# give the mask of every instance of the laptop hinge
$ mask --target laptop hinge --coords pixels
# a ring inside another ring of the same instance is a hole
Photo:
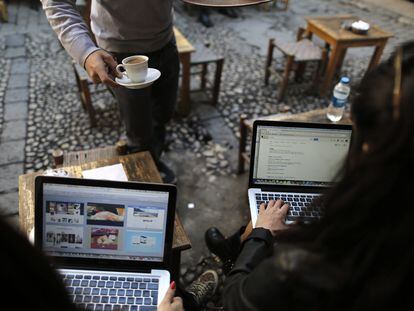
[[[122,268],[118,267],[116,268],[102,267],[82,266],[61,265],[58,266],[60,267],[56,267],[54,268],[61,269],[84,270],[94,271],[115,272],[121,272],[140,273],[151,273],[152,268]]]

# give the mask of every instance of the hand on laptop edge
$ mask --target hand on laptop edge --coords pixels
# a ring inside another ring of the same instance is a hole
[[[175,297],[176,286],[174,281],[172,281],[166,293],[164,298],[161,302],[157,310],[160,311],[179,311],[184,310],[183,305],[182,299],[179,297]]]
[[[278,231],[284,230],[288,228],[285,222],[286,215],[289,209],[289,205],[284,203],[281,199],[276,201],[270,200],[266,207],[263,202],[260,206],[260,210],[257,219],[256,224],[256,228],[264,228],[270,230],[270,231],[274,237]]]

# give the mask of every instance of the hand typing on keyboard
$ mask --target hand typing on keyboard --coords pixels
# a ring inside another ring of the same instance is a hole
[[[260,206],[259,212],[256,223],[256,228],[261,227],[270,230],[274,237],[277,233],[277,232],[288,228],[288,225],[285,224],[286,215],[289,209],[289,205],[284,203],[281,199],[276,201],[272,200],[267,203],[267,208],[263,202]]]

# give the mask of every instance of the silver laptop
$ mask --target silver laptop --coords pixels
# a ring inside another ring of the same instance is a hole
[[[300,219],[306,222],[321,218],[321,211],[317,204],[311,204],[315,198],[334,183],[335,179],[347,156],[351,143],[352,125],[267,121],[254,121],[253,130],[248,195],[253,227],[256,222],[260,204],[280,198],[291,206],[286,219],[287,223]]]
[[[83,310],[105,310],[146,311],[155,310],[167,291],[170,281],[170,274],[167,269],[171,254],[176,196],[176,187],[171,185],[66,178],[38,176],[36,180],[35,203],[35,245],[50,256],[54,266],[60,272],[72,301]]]

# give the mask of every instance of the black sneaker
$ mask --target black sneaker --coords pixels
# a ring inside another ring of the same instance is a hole
[[[238,256],[240,247],[240,236],[238,232],[226,239],[223,234],[215,227],[210,227],[205,233],[205,242],[210,252],[217,256],[223,264],[223,272],[226,276],[230,272]]]
[[[198,307],[201,307],[208,302],[209,299],[214,296],[218,286],[218,274],[213,270],[207,270],[199,276],[197,280],[196,280],[185,289],[187,293],[192,295]]]
[[[164,183],[172,184],[176,184],[177,182],[177,180],[175,174],[164,162],[158,160],[157,167],[160,173],[162,179]]]
[[[198,21],[206,27],[209,28],[214,26],[214,25],[211,20],[208,14],[201,13],[198,19]]]

